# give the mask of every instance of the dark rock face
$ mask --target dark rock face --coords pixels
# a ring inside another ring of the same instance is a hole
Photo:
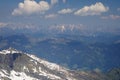
[[[11,50],[5,50],[7,51],[0,52],[0,79],[5,80],[17,80],[15,79],[24,80],[29,80],[27,79],[32,80],[120,80],[120,69],[113,69],[107,73],[105,74],[101,72],[91,71],[77,71],[69,70],[56,64],[52,63],[49,62],[42,59],[36,57],[36,56],[28,54],[26,54],[22,52],[12,49],[13,50],[9,49]]]
[[[5,67],[12,69],[13,67],[14,61],[19,57],[23,55],[21,53],[17,54],[15,53],[13,54],[5,54],[7,55],[0,54],[0,62],[1,66],[0,67],[3,68],[7,68]],[[3,66],[2,67],[2,65],[3,65]]]
[[[110,70],[107,75],[108,75],[108,77],[112,80],[120,80],[120,69],[119,68],[115,68],[111,70]]]

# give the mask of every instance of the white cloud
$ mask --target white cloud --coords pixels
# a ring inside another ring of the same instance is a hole
[[[50,18],[54,18],[57,17],[57,14],[50,14],[45,16],[46,19]]]
[[[117,11],[120,11],[120,8],[118,8]]]
[[[80,9],[73,14],[81,16],[96,15],[99,15],[104,12],[107,12],[109,9],[109,7],[104,6],[101,2],[97,2],[96,4],[89,6],[85,6],[81,9]]]
[[[120,19],[120,16],[118,15],[111,15],[107,16],[102,16],[101,19],[114,19],[112,20]]]
[[[58,0],[51,0],[51,5],[54,5],[58,3]]]
[[[49,2],[44,1],[40,1],[38,4],[36,1],[32,0],[23,0],[25,1],[22,3],[23,2],[19,3],[18,8],[14,9],[14,12],[13,10],[12,15],[30,15],[34,13],[43,13],[48,10],[49,10],[50,6],[48,3]]]
[[[8,25],[8,23],[0,22],[0,28]]]
[[[63,3],[66,3],[66,0],[63,0]]]
[[[62,32],[64,32],[66,28],[65,27],[64,25],[63,25],[59,27]]]
[[[73,10],[68,8],[67,9],[63,9],[57,12],[60,14],[68,14],[73,12]]]

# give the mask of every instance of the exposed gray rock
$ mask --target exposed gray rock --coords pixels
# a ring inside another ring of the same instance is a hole
[[[41,59],[37,57],[36,56],[21,52],[22,51],[17,51],[16,49],[10,48],[8,50],[4,50],[0,52],[0,79],[3,80],[29,80],[27,79],[32,80],[120,80],[120,69],[114,69],[109,72],[110,73],[105,74],[100,72],[90,71],[75,71],[67,69],[54,63],[49,62],[45,60]]]

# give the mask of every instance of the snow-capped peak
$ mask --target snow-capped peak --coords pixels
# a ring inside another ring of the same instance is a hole
[[[75,78],[74,78],[72,73],[69,73],[69,70],[66,69],[61,66],[58,65],[54,63],[49,62],[45,60],[39,58],[34,55],[28,54],[29,53],[24,53],[15,49],[11,48],[10,48],[6,50],[2,50],[0,53],[0,54],[4,54],[2,55],[0,55],[1,60],[0,63],[1,63],[0,67],[0,80],[1,80],[1,78],[6,78],[6,77],[11,80],[24,80],[22,79],[27,80],[54,80],[75,80]],[[7,70],[9,72],[4,72]],[[6,55],[6,54],[10,54],[11,55]],[[3,58],[1,57],[3,56]]]
[[[11,47],[5,50],[0,51],[0,54],[12,54],[17,53],[21,53],[21,51],[19,51]]]
[[[15,49],[11,48],[10,48],[6,50],[2,50],[0,53],[0,80],[112,80],[107,77],[108,76],[103,75],[100,73],[93,72],[92,74],[92,72],[88,72],[80,71],[80,72],[72,70],[67,69],[61,66],[54,63],[52,63],[37,57],[37,56],[26,53],[24,53]],[[5,54],[11,54],[9,55],[3,55]]]

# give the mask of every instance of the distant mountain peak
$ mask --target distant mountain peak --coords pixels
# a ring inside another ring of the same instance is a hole
[[[11,54],[18,53],[22,53],[22,52],[15,49],[11,47],[8,48],[8,49],[0,51],[0,54]]]

